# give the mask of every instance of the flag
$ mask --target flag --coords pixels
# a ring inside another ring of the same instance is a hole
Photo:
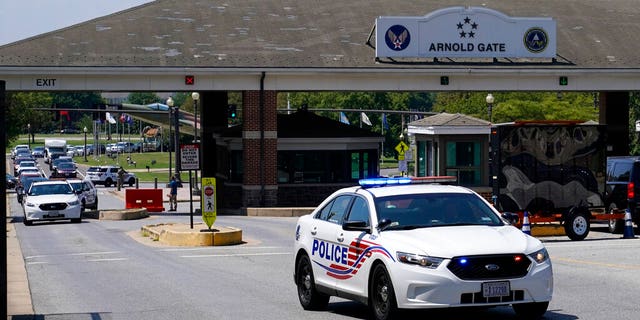
[[[105,117],[107,121],[111,124],[115,124],[116,122],[116,121],[113,117],[109,112],[106,112],[106,113]]]
[[[125,118],[126,114],[122,113],[119,118],[120,122],[123,123],[124,123],[126,119]]]
[[[387,120],[386,114],[383,114],[382,117],[382,123],[383,129],[388,130],[389,130],[389,126]]]
[[[370,126],[373,124],[371,122],[367,115],[363,112],[361,112],[361,121],[366,124]]]
[[[344,113],[345,112],[340,112],[340,122],[347,124],[351,124],[350,123],[347,117]]]
[[[69,112],[66,110],[63,110],[59,111],[59,113],[60,117],[65,116],[68,121],[72,120],[70,118]]]

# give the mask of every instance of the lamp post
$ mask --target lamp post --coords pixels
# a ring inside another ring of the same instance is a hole
[[[194,102],[194,143],[198,144],[198,169],[200,169],[201,157],[201,146],[200,141],[198,138],[198,109],[199,93],[194,91],[191,96]],[[193,192],[199,194],[198,181],[198,170],[195,170],[195,179],[194,188]]]
[[[488,111],[488,116],[489,122],[492,122],[492,112],[493,104],[495,100],[493,95],[490,93],[486,96],[486,100]]]
[[[174,139],[175,137],[174,144],[176,149],[174,150],[175,156],[175,176],[177,181],[181,182],[180,173],[180,157],[179,134],[179,107],[177,106],[173,107],[174,103],[172,97],[169,97],[167,101],[167,105],[173,109],[174,115],[174,122],[175,126],[174,131]]]
[[[166,103],[169,108],[169,134],[167,137],[168,144],[169,158],[169,181],[171,180],[172,174],[172,156],[171,149],[172,141],[171,143],[172,136],[173,114],[173,106],[174,102],[172,98],[170,96],[166,101]]]
[[[84,148],[83,152],[84,156],[84,161],[87,162],[88,162],[87,157],[87,132],[88,130],[86,126],[83,128],[84,136],[84,143],[83,148]]]
[[[28,141],[29,149],[31,149],[31,127],[30,123],[27,124],[28,134]]]

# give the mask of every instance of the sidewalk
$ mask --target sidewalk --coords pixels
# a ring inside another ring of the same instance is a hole
[[[7,309],[8,320],[15,316],[27,316],[34,315],[26,269],[20,245],[16,233],[9,204],[7,202],[6,213],[7,237]]]

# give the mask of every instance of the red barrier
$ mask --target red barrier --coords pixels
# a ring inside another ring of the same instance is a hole
[[[135,208],[146,208],[150,212],[164,212],[163,201],[163,189],[126,189],[125,195],[126,209]]]

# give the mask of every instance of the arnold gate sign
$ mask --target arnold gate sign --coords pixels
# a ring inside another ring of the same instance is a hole
[[[498,11],[481,7],[449,7],[418,17],[399,17],[383,16],[376,19],[376,57],[436,58],[441,57],[480,58],[556,58],[556,21],[548,17],[510,17]]]

